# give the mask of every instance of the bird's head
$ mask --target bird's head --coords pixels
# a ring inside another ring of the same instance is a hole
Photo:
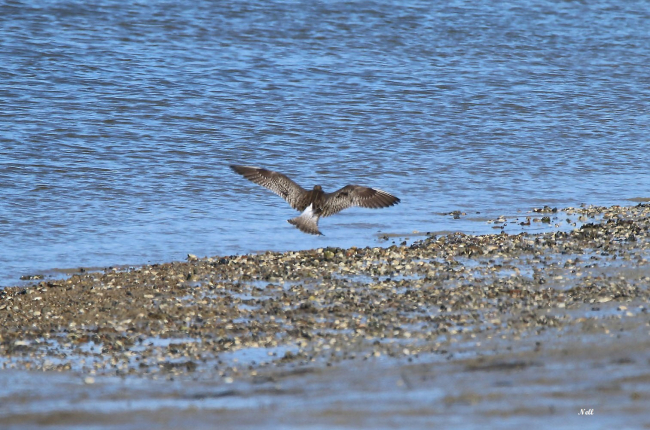
[[[319,185],[315,185],[313,189],[315,191],[322,191],[322,187]]]

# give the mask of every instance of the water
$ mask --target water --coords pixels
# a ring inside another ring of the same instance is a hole
[[[17,284],[19,276],[54,269],[182,260],[188,252],[201,256],[332,246],[380,246],[382,234],[409,236],[413,232],[460,230],[478,233],[493,233],[485,218],[522,213],[538,205],[631,204],[628,199],[650,198],[650,71],[650,4],[643,1],[428,2],[408,1],[318,1],[294,2],[247,0],[232,2],[182,1],[102,2],[55,1],[4,1],[0,6],[0,285]],[[282,171],[307,188],[319,182],[328,191],[352,183],[376,186],[402,198],[399,206],[378,211],[354,209],[320,221],[324,237],[307,236],[284,221],[297,214],[280,198],[230,172],[230,163],[258,165]],[[458,220],[441,213],[462,209],[469,215]]]

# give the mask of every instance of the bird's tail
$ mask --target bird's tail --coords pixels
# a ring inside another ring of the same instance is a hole
[[[310,204],[302,213],[300,216],[287,220],[291,224],[295,226],[303,232],[316,235],[322,235],[318,228],[318,224],[319,216],[314,213],[313,209],[313,205]]]

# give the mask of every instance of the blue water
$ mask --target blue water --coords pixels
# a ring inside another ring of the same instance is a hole
[[[509,2],[329,1],[290,2],[246,0],[234,2],[181,1],[105,2],[57,1],[11,1],[0,3],[0,285],[17,284],[19,276],[54,269],[148,263],[182,259],[189,253],[201,256],[332,246],[382,246],[381,234],[415,238],[414,232],[464,231],[478,233],[494,232],[484,220],[501,215],[517,215],[544,204],[555,206],[635,204],[628,199],[650,198],[650,3],[643,1],[513,1]],[[353,209],[320,221],[324,237],[306,236],[284,221],[297,213],[278,197],[230,172],[230,163],[259,165],[284,172],[308,189],[318,182],[330,191],[351,183],[379,187],[403,199],[399,206],[380,210]],[[458,221],[443,213],[455,210],[468,213]]]

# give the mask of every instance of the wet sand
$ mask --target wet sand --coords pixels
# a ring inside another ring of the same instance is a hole
[[[650,204],[633,207],[542,209],[539,217],[576,219],[575,230],[532,234],[473,236],[454,234],[430,237],[406,247],[326,249],[296,252],[214,257],[117,271],[96,272],[0,290],[0,417],[2,425],[19,428],[43,426],[111,428],[213,428],[216,422],[227,428],[273,427],[292,428],[371,428],[492,427],[623,428],[648,428],[650,396],[650,318],[647,311],[650,288]]]

